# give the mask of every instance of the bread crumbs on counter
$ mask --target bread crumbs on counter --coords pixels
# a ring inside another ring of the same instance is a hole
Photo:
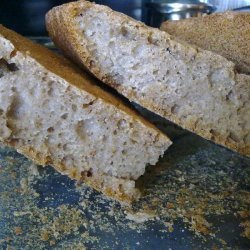
[[[16,235],[20,235],[24,232],[22,232],[22,228],[20,227],[14,227],[14,232]]]
[[[175,225],[180,222],[184,225],[182,231],[190,230],[201,239],[214,241],[214,249],[218,249],[222,246],[227,246],[227,240],[216,236],[220,229],[210,216],[225,216],[232,214],[241,220],[239,223],[242,229],[242,236],[250,238],[249,206],[250,194],[246,187],[249,182],[250,174],[248,164],[249,160],[231,154],[225,149],[204,142],[193,152],[189,152],[190,149],[183,148],[183,153],[179,148],[170,150],[154,169],[148,170],[144,181],[148,182],[144,196],[130,207],[123,207],[118,203],[107,198],[84,185],[72,185],[68,192],[68,196],[64,198],[63,191],[69,184],[63,184],[62,179],[66,182],[70,182],[68,178],[64,177],[48,168],[38,167],[23,157],[8,149],[10,153],[5,151],[6,157],[0,158],[0,165],[2,170],[0,174],[1,187],[0,194],[0,201],[8,210],[8,214],[1,210],[0,220],[5,219],[7,228],[0,232],[0,244],[11,247],[18,248],[25,246],[28,250],[37,245],[36,249],[46,249],[50,247],[54,249],[89,249],[89,246],[97,246],[101,244],[103,249],[110,249],[110,243],[102,241],[101,235],[108,235],[112,240],[114,248],[120,246],[124,249],[129,249],[128,245],[123,245],[123,241],[116,236],[117,231],[126,233],[129,229],[135,235],[140,235],[149,228],[149,223],[159,223],[159,229],[152,228],[152,232],[162,233],[158,237],[163,239],[176,232]],[[46,186],[45,193],[38,191],[43,188],[43,183],[50,183],[53,174],[53,181],[59,181],[50,186]],[[15,172],[16,178],[8,174]],[[67,201],[74,198],[74,204]],[[22,190],[17,194],[16,189]],[[54,189],[61,185],[61,189]],[[142,247],[143,242],[139,241]],[[191,138],[186,143],[190,143]]]
[[[130,220],[136,223],[142,223],[150,220],[154,220],[156,216],[154,213],[150,213],[149,211],[133,213],[133,212],[127,210],[126,212],[125,210],[126,218],[126,219]]]
[[[246,220],[248,221],[245,221],[241,223],[240,224],[240,225],[243,229],[243,231],[241,235],[242,236],[248,238],[246,239],[250,239],[250,220]]]
[[[168,232],[172,233],[174,231],[173,224],[174,223],[166,222],[164,223],[166,227]]]

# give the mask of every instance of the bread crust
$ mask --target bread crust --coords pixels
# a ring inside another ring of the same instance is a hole
[[[221,134],[217,131],[213,134],[213,124],[207,124],[206,128],[197,125],[198,118],[186,122],[171,112],[171,110],[166,107],[160,107],[145,97],[145,98],[132,89],[119,84],[110,77],[106,75],[104,75],[98,67],[93,66],[91,62],[92,59],[86,47],[87,45],[84,41],[80,41],[73,19],[83,11],[89,8],[98,8],[98,11],[107,13],[110,19],[117,23],[125,23],[132,22],[132,24],[141,33],[150,34],[152,31],[162,33],[162,32],[152,28],[149,28],[145,25],[130,18],[125,15],[112,11],[109,7],[97,5],[86,1],[78,1],[56,7],[49,11],[46,16],[46,25],[50,36],[55,43],[63,52],[67,56],[84,68],[86,68],[100,80],[117,90],[131,101],[137,102],[142,106],[152,111],[193,132],[198,134],[206,139],[211,140],[218,144],[222,145],[243,155],[250,156],[250,146],[246,137],[249,137],[249,133],[238,142],[232,139],[230,135]],[[235,77],[239,90],[246,89],[246,95],[249,95],[250,77],[235,73]],[[188,48],[195,49],[202,54],[202,50],[191,45],[181,42],[179,43],[185,46],[188,54]],[[242,106],[241,109],[246,109],[246,116],[249,112],[249,102],[242,102]],[[165,33],[164,38],[177,44],[169,34]],[[237,123],[241,121],[233,121]]]
[[[185,19],[177,21],[167,21],[161,24],[161,30],[165,31],[174,36],[182,40],[200,47],[204,49],[213,51],[225,57],[229,60],[232,60],[236,65],[238,71],[242,73],[250,74],[250,12],[245,12],[227,11],[229,12],[218,13]]]

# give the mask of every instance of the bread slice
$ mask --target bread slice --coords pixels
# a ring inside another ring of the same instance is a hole
[[[161,25],[161,29],[178,38],[189,43],[196,45],[201,48],[213,51],[221,55],[234,62],[239,72],[250,74],[250,12],[230,12],[218,13],[185,19],[177,21],[166,21]]]
[[[148,27],[142,23],[134,20],[105,6],[99,5],[85,1],[78,1],[55,7],[46,14],[46,25],[52,39],[61,50],[74,61],[87,68],[98,78],[107,84],[113,87],[129,99],[152,111],[201,136],[245,155],[250,155],[250,119],[249,98],[250,76],[236,73],[235,64],[216,54],[181,42],[175,41],[170,35],[158,29]]]
[[[120,100],[97,86],[97,81],[77,68],[67,60],[5,28],[0,25],[0,142],[12,147],[41,165],[51,165],[60,172],[67,175],[76,180],[83,180],[90,185],[108,195],[125,202],[129,202],[138,197],[139,192],[135,187],[135,180],[144,174],[146,164],[154,165],[158,159],[171,144],[170,140],[155,127],[146,121]]]

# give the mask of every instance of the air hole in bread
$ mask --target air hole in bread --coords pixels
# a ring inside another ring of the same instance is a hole
[[[124,26],[122,27],[121,28],[121,32],[122,36],[127,37],[128,33],[128,31]]]
[[[94,104],[95,100],[91,101],[88,105],[90,106]]]
[[[226,96],[226,100],[232,100],[233,96],[233,91],[231,89],[228,94]]]
[[[239,140],[239,139],[235,133],[231,131],[229,135],[229,138],[236,142],[240,141]]]
[[[82,106],[84,109],[89,107],[89,106],[93,105],[96,100],[94,100],[88,103],[84,103]]]
[[[122,119],[118,121],[117,125],[119,129],[121,129],[125,127],[127,123],[124,119]]]
[[[6,114],[6,118],[7,117],[10,119],[17,119],[22,115],[19,111],[19,109],[20,109],[22,105],[21,104],[21,100],[16,96],[14,97],[13,97],[12,101]]]
[[[87,172],[87,177],[91,177],[92,176],[92,172],[93,171],[89,170]]]
[[[88,104],[83,104],[82,107],[84,109],[88,107],[90,105]]]
[[[81,176],[84,178],[88,177],[92,177],[93,176],[92,169],[88,169],[90,170],[86,170],[81,172]]]
[[[65,120],[68,118],[68,113],[66,113],[62,115],[61,118]]]
[[[53,127],[49,127],[47,130],[47,132],[51,133],[54,132],[54,128]]]
[[[175,105],[171,107],[171,111],[173,114],[177,114],[180,108],[180,106],[175,104]]]
[[[215,138],[218,134],[214,129],[210,129],[210,131],[209,131],[211,135],[211,140],[214,140]]]
[[[121,193],[123,189],[122,187],[122,184],[119,184],[118,189]]]
[[[158,40],[153,37],[152,34],[149,34],[148,39],[147,39],[149,44],[158,45]]]
[[[132,67],[133,70],[138,70],[140,66],[140,64],[138,62],[136,65],[135,63]]]
[[[72,104],[72,109],[75,113],[77,110],[77,106],[74,104]]]
[[[0,61],[0,68],[6,70],[10,71],[8,72],[13,72],[19,70],[19,69],[15,63],[8,63],[8,61],[3,58],[1,58]]]
[[[7,63],[9,62],[4,59],[2,57],[0,60],[0,78],[4,76],[6,73],[10,72],[14,72],[18,70],[18,68],[15,63]]]
[[[83,140],[85,139],[86,135],[86,131],[84,127],[84,122],[82,119],[80,122],[79,120],[75,126],[75,131],[79,138]]]
[[[154,70],[153,73],[153,75],[157,75],[159,71],[160,70]]]
[[[48,96],[52,96],[53,92],[53,88],[51,87],[49,87],[48,92],[47,90]]]
[[[108,45],[111,49],[114,49],[115,47],[115,42],[114,41],[110,41]]]

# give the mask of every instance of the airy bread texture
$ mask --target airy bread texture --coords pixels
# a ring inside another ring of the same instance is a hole
[[[74,61],[87,68],[98,78],[107,84],[113,87],[129,99],[154,112],[201,136],[245,155],[250,155],[250,118],[249,98],[250,76],[237,74],[234,63],[212,52],[203,50],[185,43],[175,41],[169,34],[158,29],[151,28],[120,13],[116,12],[105,6],[95,4],[85,1],[77,1],[56,7],[47,13],[46,18],[47,28],[52,39],[61,50]]]
[[[215,52],[234,62],[239,72],[250,74],[250,12],[237,12],[232,12],[218,13],[185,19],[177,21],[166,21],[161,26],[161,30],[165,31],[174,36],[182,40],[198,46],[198,47]]]
[[[125,202],[129,202],[139,196],[139,192],[135,187],[135,181],[144,173],[146,164],[154,165],[158,159],[171,144],[170,140],[156,128],[142,118],[135,112],[124,104],[117,98],[96,86],[97,81],[84,72],[80,71],[67,60],[38,45],[36,45],[0,25],[0,141],[6,145],[13,147],[38,163],[44,165],[49,164],[53,166],[60,172],[67,175],[76,180],[83,180],[90,185],[108,195]]]

